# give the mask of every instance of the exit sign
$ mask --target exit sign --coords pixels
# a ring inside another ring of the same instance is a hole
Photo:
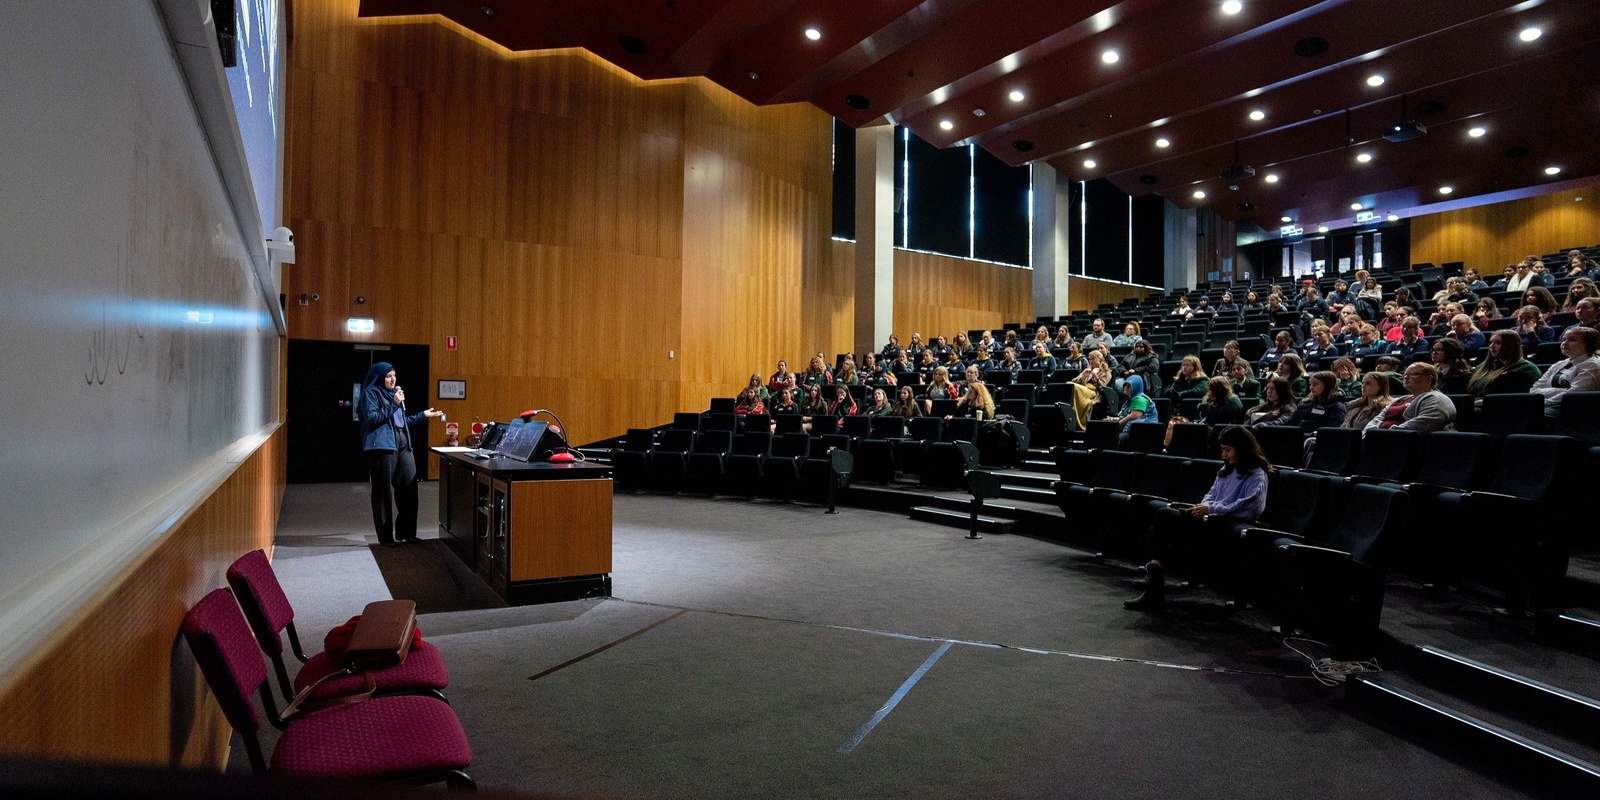
[[[448,335],[446,338],[446,350],[453,351],[457,350],[458,342],[457,336],[453,335]]]

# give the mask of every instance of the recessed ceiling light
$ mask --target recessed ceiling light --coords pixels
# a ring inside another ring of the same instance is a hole
[[[1293,221],[1292,217],[1288,215],[1281,216],[1281,221],[1285,223],[1289,223]]]
[[[1546,167],[1544,171],[1546,175],[1550,175],[1552,176],[1558,174],[1562,171],[1560,166],[1550,166]]]
[[[1259,109],[1250,111],[1249,118],[1254,121],[1263,121],[1266,115],[1264,111]]]
[[[1392,214],[1387,215],[1386,220],[1392,222],[1399,221],[1400,217],[1396,214],[1390,213]]]
[[[1486,134],[1486,129],[1482,127],[1474,127],[1468,131],[1469,137],[1476,138],[1480,138]]]
[[[1087,159],[1083,162],[1083,166],[1087,169],[1093,169],[1098,165],[1095,161],[1091,159]]]
[[[1372,159],[1372,155],[1369,153],[1361,153],[1356,156],[1356,160],[1361,163],[1369,163]]]
[[[1277,183],[1279,180],[1279,176],[1274,173],[1270,173],[1263,177],[1266,183]]]
[[[1382,86],[1385,82],[1385,78],[1381,75],[1375,74],[1368,77],[1366,81],[1367,85],[1374,87]]]
[[[480,11],[487,16],[495,16],[496,10],[492,5],[486,4],[482,4],[480,7]]]
[[[1233,15],[1240,13],[1244,5],[1238,0],[1226,0],[1226,2],[1222,3],[1221,10],[1224,14]]]
[[[1351,204],[1351,210],[1359,211],[1363,209],[1363,204],[1359,202]]]
[[[814,27],[805,29],[804,34],[808,39],[815,41],[820,39],[822,35],[821,31]]]
[[[1159,148],[1165,148],[1169,147],[1171,143],[1168,139],[1164,138],[1158,138],[1154,144]]]
[[[1119,54],[1114,50],[1107,50],[1102,53],[1101,59],[1104,63],[1109,64],[1117,63],[1120,59]]]
[[[940,128],[947,131],[953,129],[954,126],[952,121],[948,120],[942,120],[939,124]]]
[[[1323,225],[1317,227],[1317,231],[1320,233],[1328,233],[1329,230],[1327,226]]]
[[[1025,94],[1019,90],[1012,90],[1009,94],[1009,99],[1015,102],[1022,102],[1025,98]]]
[[[1453,193],[1453,187],[1448,185],[1439,187],[1438,193],[1442,195],[1448,195]]]
[[[1542,29],[1535,27],[1530,27],[1520,31],[1519,38],[1525,42],[1531,42],[1539,38],[1542,34]]]
[[[1203,199],[1206,197],[1206,193],[1202,190],[1195,190],[1192,196],[1196,199]]]

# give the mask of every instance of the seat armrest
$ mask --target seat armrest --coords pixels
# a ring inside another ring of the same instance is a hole
[[[1350,553],[1330,548],[1300,543],[1287,543],[1279,547],[1280,550],[1300,560],[1314,560],[1328,562],[1354,563]]]
[[[1457,492],[1464,491],[1458,488],[1426,483],[1414,482],[1403,485],[1404,490],[1410,493],[1418,492],[1423,493],[1438,494],[1448,492]]]
[[[1321,470],[1301,469],[1300,472],[1310,474],[1322,476],[1342,478],[1346,477],[1336,472],[1327,470]]]
[[[1404,487],[1396,481],[1369,476],[1357,475],[1347,477],[1352,486],[1359,485],[1370,485],[1388,488],[1402,489]]]
[[[1464,497],[1479,500],[1513,501],[1530,504],[1538,504],[1535,500],[1528,498],[1521,497],[1500,493],[1484,491],[1470,491],[1463,494]]]
[[[1305,537],[1296,534],[1262,527],[1250,527],[1240,532],[1240,539],[1245,542],[1247,546],[1251,545],[1264,547],[1279,539],[1289,539],[1299,542],[1305,542]]]
[[[1130,502],[1138,501],[1139,502],[1170,502],[1165,498],[1149,494],[1139,493],[1129,493],[1128,498]]]

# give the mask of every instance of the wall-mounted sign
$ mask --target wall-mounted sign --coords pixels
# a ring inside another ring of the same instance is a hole
[[[456,351],[458,346],[458,340],[456,335],[448,335],[446,338],[446,348],[450,351]]]
[[[441,400],[466,400],[467,381],[463,380],[438,380],[437,398]]]

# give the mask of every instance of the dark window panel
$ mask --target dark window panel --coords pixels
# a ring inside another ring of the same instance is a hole
[[[1030,265],[1029,216],[1029,191],[1031,183],[1031,170],[1026,166],[1011,167],[981,148],[977,152],[974,167],[975,181],[974,258],[1021,266]]]
[[[832,237],[855,240],[856,185],[856,130],[835,119],[833,125],[832,233]]]
[[[1129,197],[1104,178],[1087,182],[1085,193],[1086,215],[1085,225],[1086,274],[1091,277],[1117,281],[1127,281],[1129,268]]]
[[[913,134],[908,143],[909,165],[909,189],[906,193],[909,222],[906,248],[968,258],[970,254],[969,229],[971,158],[969,148],[963,147],[942,150],[934,147]]]

